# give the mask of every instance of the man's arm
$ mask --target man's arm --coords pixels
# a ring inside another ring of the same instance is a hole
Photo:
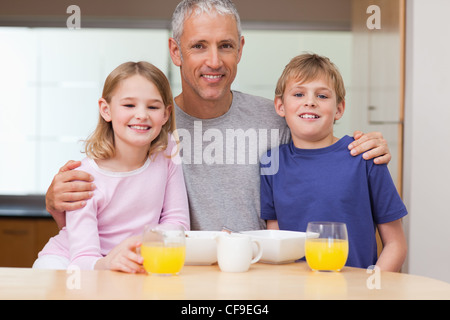
[[[86,201],[92,197],[95,186],[92,182],[93,178],[91,175],[83,171],[73,170],[81,165],[81,162],[71,160],[64,165],[55,176],[46,194],[46,209],[52,216],[60,229],[65,226],[65,211],[70,211],[82,208],[86,205]]]
[[[374,164],[387,164],[391,161],[391,156],[387,142],[383,137],[383,135],[379,132],[372,132],[364,134],[360,131],[355,131],[353,136],[355,141],[349,145],[349,150],[351,150],[351,155],[354,156],[363,153],[363,158],[367,160],[374,159]]]

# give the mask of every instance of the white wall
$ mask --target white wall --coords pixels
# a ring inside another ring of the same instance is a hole
[[[405,135],[404,198],[409,211],[409,216],[405,221],[409,239],[409,253],[406,269],[408,273],[428,276],[450,282],[450,147],[450,101],[449,97],[450,87],[450,25],[448,21],[450,10],[450,0],[407,0],[406,93],[405,124]]]

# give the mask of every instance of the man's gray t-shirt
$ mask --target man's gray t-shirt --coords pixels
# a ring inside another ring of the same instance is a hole
[[[227,113],[217,118],[211,119],[198,119],[187,114],[175,105],[177,128],[181,143],[181,155],[190,208],[191,230],[221,230],[224,225],[236,231],[261,229],[265,227],[264,221],[260,219],[260,169],[259,164],[260,158],[267,150],[288,142],[290,138],[290,133],[284,119],[275,113],[273,101],[267,99],[233,91],[233,99],[231,107]],[[276,172],[275,159],[267,159],[274,162],[274,169]]]

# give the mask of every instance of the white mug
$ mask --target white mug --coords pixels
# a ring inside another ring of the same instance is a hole
[[[219,235],[216,239],[217,243],[217,256],[219,268],[224,272],[243,272],[248,271],[250,265],[259,261],[262,255],[262,249],[259,242],[250,238],[250,236],[236,233],[229,234],[224,232],[225,233]],[[254,242],[257,246],[258,250],[255,258],[252,259],[253,254],[252,245]]]

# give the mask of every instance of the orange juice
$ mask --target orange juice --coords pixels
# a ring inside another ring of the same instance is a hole
[[[141,255],[144,259],[143,265],[146,271],[150,273],[165,274],[176,274],[180,271],[184,264],[185,256],[185,246],[179,244],[167,245],[165,246],[160,243],[144,243],[141,247]]]
[[[337,271],[343,268],[346,262],[348,254],[348,240],[315,238],[311,239],[307,239],[305,245],[305,255],[307,262],[311,269],[318,270]]]

